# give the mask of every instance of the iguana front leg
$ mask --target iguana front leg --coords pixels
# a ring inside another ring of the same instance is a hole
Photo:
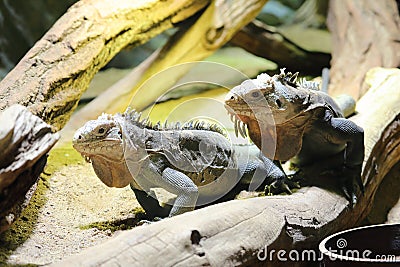
[[[194,183],[188,176],[183,173],[168,167],[162,171],[162,173],[157,182],[157,185],[171,193],[177,195],[176,199],[170,212],[169,217],[184,213],[185,212],[194,210],[197,199],[199,194],[198,187]]]
[[[158,217],[162,218],[168,216],[170,210],[169,208],[160,206],[158,201],[153,191],[150,191],[150,193],[134,188],[131,184],[131,189],[132,189],[135,195],[137,200],[142,207],[145,211],[150,220]]]
[[[361,169],[364,157],[364,134],[363,129],[350,120],[343,118],[331,118],[328,122],[330,126],[327,133],[331,142],[336,143],[346,143],[346,147],[344,152],[343,175],[341,183],[342,189],[352,205],[353,205],[357,202],[355,183],[363,193],[364,189],[364,186],[361,179]]]
[[[159,217],[163,218],[168,216],[171,217],[194,209],[199,193],[198,188],[188,176],[181,172],[168,167],[158,173],[154,170],[149,173],[140,176],[136,178],[137,182],[147,191],[137,189],[134,184],[131,184],[131,188],[135,194],[138,201],[150,218]],[[173,208],[161,207],[154,193],[149,189],[158,187],[161,188],[177,196],[172,207]]]
[[[262,159],[263,163],[263,167],[267,169],[268,176],[272,181],[269,186],[266,187],[266,194],[278,194],[284,192],[291,194],[291,189],[296,188],[300,188],[300,185],[296,182],[288,178],[281,165],[281,161],[273,161],[269,159],[262,154],[260,154],[260,158]]]

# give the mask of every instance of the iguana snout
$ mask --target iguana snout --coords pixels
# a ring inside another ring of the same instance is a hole
[[[273,126],[275,123],[272,111],[269,106],[268,103],[264,97],[264,93],[256,84],[257,80],[247,80],[240,85],[235,87],[229,92],[225,98],[225,107],[230,115],[234,124],[236,136],[238,132],[244,137],[246,137],[245,127],[249,128],[253,124],[257,125],[261,122],[263,124]]]

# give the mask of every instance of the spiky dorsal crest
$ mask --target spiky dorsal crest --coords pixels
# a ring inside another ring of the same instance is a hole
[[[216,124],[214,123],[209,123],[205,121],[195,120],[194,121],[190,121],[180,126],[180,129],[185,130],[204,130],[209,131],[216,132],[225,136],[226,137],[227,136],[223,129]]]
[[[256,80],[260,83],[261,83],[261,87],[269,87],[273,85],[273,80],[271,76],[266,73],[263,73],[258,75]]]
[[[166,121],[163,126],[159,121],[153,125],[148,118],[141,119],[142,114],[133,109],[128,107],[125,112],[121,115],[127,120],[133,123],[139,127],[153,130],[157,131],[176,130],[200,130],[211,131],[219,133],[225,136],[226,135],[222,128],[215,124],[208,123],[204,121],[194,120],[195,121],[190,121],[182,125],[178,122],[170,124]]]
[[[96,119],[99,120],[113,120],[113,116],[111,114],[103,113]]]
[[[136,110],[129,107],[128,107],[124,113],[120,115],[126,120],[132,123],[141,128],[153,129],[153,127],[151,123],[148,119],[148,118],[141,119],[142,114],[141,112],[137,112]]]
[[[310,90],[320,90],[319,86],[319,82],[312,81],[308,81],[304,78],[299,79],[298,76],[299,73],[297,71],[296,73],[286,72],[286,68],[281,68],[280,73],[273,76],[272,77],[265,73],[258,75],[256,80],[260,83],[262,83],[262,87],[267,87],[273,86],[273,82],[276,81],[280,81],[281,83],[289,85],[295,88],[300,88]]]
[[[320,90],[319,86],[319,82],[312,81],[308,81],[304,78],[299,79],[298,76],[299,72],[293,73],[289,72],[285,72],[286,68],[282,68],[281,70],[280,68],[280,74],[273,76],[278,80],[282,82],[282,83],[290,85],[296,88],[300,88],[310,90]]]
[[[297,78],[299,73],[298,72],[294,73],[288,72],[287,73],[285,72],[286,68],[281,68],[280,70],[280,74],[276,75],[274,75],[275,79],[278,80],[283,83],[295,87],[297,87]]]
[[[299,88],[300,87],[304,89],[315,90],[320,90],[320,83],[318,82],[312,81],[308,81],[304,78],[301,79],[299,79],[298,84],[297,82]]]

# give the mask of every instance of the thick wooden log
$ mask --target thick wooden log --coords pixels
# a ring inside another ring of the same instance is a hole
[[[372,87],[360,101],[357,109],[358,113],[353,119],[365,129],[365,157],[362,174],[366,191],[352,210],[347,200],[339,194],[316,187],[305,187],[291,195],[274,196],[232,201],[208,207],[124,232],[104,244],[93,247],[52,266],[111,266],[118,265],[141,266],[150,264],[156,266],[197,266],[206,265],[217,266],[236,265],[251,266],[258,264],[265,266],[307,266],[308,261],[292,262],[277,262],[277,251],[283,248],[287,254],[295,248],[301,254],[301,249],[312,249],[316,254],[317,244],[328,234],[359,224],[369,213],[378,187],[392,168],[400,159],[400,96],[400,69],[374,69],[369,73],[367,81]],[[270,260],[271,250],[275,251]],[[286,253],[285,258],[290,259]],[[385,111],[381,111],[384,105]]]
[[[29,107],[29,110],[60,130],[69,118],[71,113],[76,107],[81,95],[85,91],[94,75],[122,49],[128,45],[139,45],[165,30],[186,19],[206,6],[209,1],[205,0],[196,1],[190,0],[168,0],[164,1],[152,0],[137,1],[133,0],[122,1],[102,0],[81,0],[70,8],[35,45],[18,64],[0,83],[0,111],[16,103]]]
[[[51,132],[51,127],[38,117],[33,115],[24,107],[20,105],[13,105],[0,114],[0,123],[1,127],[0,132],[0,233],[5,230],[17,219],[21,212],[27,205],[36,188],[36,182],[46,163],[47,159],[46,153],[51,149],[58,139],[60,135]]]
[[[367,86],[363,85],[364,78],[368,70],[374,67],[387,67],[385,68],[398,67],[400,64],[400,21],[397,3],[393,0],[378,1],[372,0],[346,0],[344,1],[329,1],[328,26],[332,34],[332,43],[331,80],[329,92],[334,95],[342,93],[351,94],[354,98],[358,99],[365,93]]]

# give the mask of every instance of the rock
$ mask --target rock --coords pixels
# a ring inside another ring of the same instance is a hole
[[[46,163],[47,159],[47,153],[57,141],[60,136],[56,133],[52,133],[51,126],[47,124],[42,120],[28,111],[26,107],[19,105],[13,105],[0,114],[0,125],[2,125],[0,132],[0,232],[6,230],[18,217],[23,209],[26,207],[36,188],[38,178]]]

